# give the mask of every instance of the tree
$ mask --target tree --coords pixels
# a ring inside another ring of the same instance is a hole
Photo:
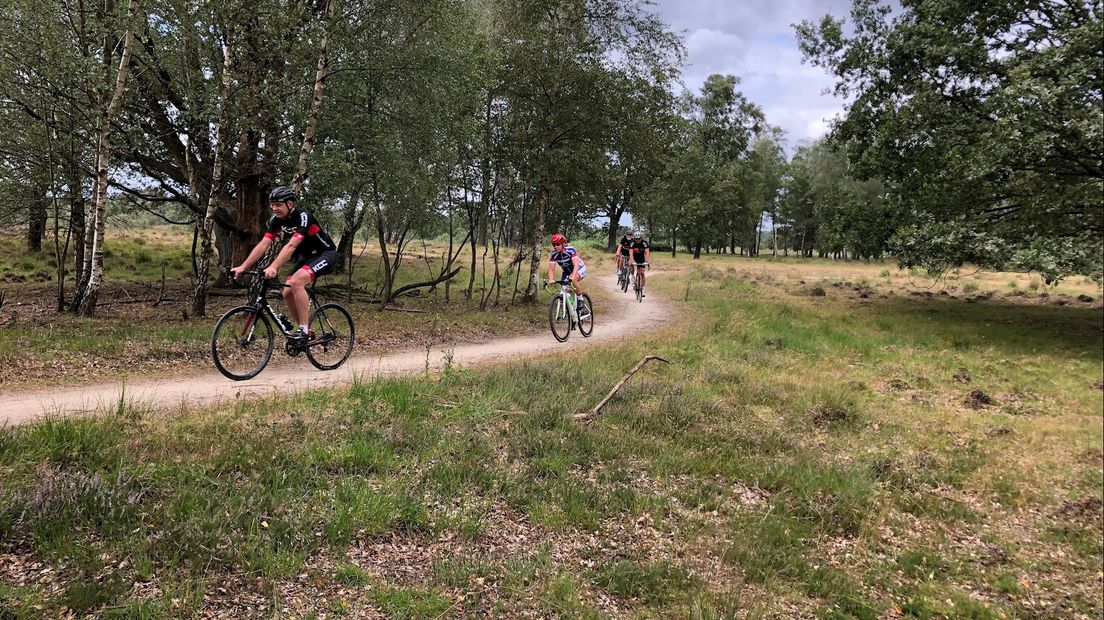
[[[796,29],[805,59],[832,72],[837,77],[836,93],[853,98],[846,116],[833,133],[833,140],[847,148],[857,175],[884,179],[893,201],[903,207],[892,249],[902,264],[940,270],[970,262],[987,267],[1053,265],[1055,278],[1071,272],[1100,275],[1101,238],[1104,233],[1104,161],[1100,147],[1104,132],[1104,119],[1100,113],[1104,67],[1102,14],[1100,3],[1075,0],[1016,0],[1004,3],[963,3],[947,0],[904,2],[897,14],[881,0],[854,0],[849,25],[827,16],[817,24],[803,22]]]
[[[137,0],[128,0],[121,53],[117,68],[111,71],[115,54],[115,33],[108,29],[104,37],[101,60],[105,71],[105,78],[111,79],[112,86],[110,99],[104,101],[102,96],[93,97],[97,104],[97,141],[93,219],[89,229],[91,241],[88,245],[84,269],[86,276],[77,290],[75,302],[79,313],[84,316],[94,316],[103,279],[103,251],[107,212],[109,172],[112,152],[111,148],[112,122],[123,101],[134,43],[134,31],[138,8]],[[102,92],[103,84],[90,79],[89,88],[98,94]],[[111,5],[109,1],[106,12],[110,13]]]

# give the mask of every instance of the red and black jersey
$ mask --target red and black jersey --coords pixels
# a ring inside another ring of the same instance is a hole
[[[650,248],[648,241],[642,238],[640,239],[634,239],[630,246],[630,248],[634,262],[639,263],[645,262],[646,259],[645,254],[645,250]]]
[[[336,247],[329,235],[323,230],[314,216],[309,212],[296,208],[290,212],[286,218],[280,219],[274,216],[269,222],[265,238],[276,240],[278,235],[288,239],[298,237],[300,241],[295,253],[299,257],[303,258],[315,256],[321,252],[335,250]]]
[[[633,238],[627,234],[626,236],[622,238],[619,244],[619,254],[622,256],[629,256],[630,249],[633,242]]]

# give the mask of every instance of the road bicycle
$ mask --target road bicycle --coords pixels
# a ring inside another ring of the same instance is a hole
[[[640,270],[642,267],[646,269],[649,265],[649,263],[645,262],[638,263],[634,262],[633,279],[634,292],[636,293],[636,300],[641,303],[644,296],[644,289],[645,285],[644,281],[644,277]]]
[[[591,300],[585,293],[578,296],[574,303],[570,301],[574,296],[570,280],[562,279],[557,282],[561,288],[550,300],[548,313],[550,327],[553,335],[557,341],[562,342],[567,340],[571,330],[577,328],[584,337],[589,337],[593,330],[593,312]]]
[[[234,380],[247,380],[259,374],[267,365],[273,352],[274,338],[273,323],[285,338],[285,352],[293,358],[304,352],[312,365],[321,370],[332,370],[341,366],[351,354],[355,336],[353,321],[348,311],[338,304],[330,303],[319,305],[312,282],[307,288],[310,309],[309,336],[305,342],[290,336],[298,329],[285,315],[275,312],[268,299],[268,291],[288,287],[288,285],[264,278],[262,270],[251,270],[240,274],[258,277],[260,284],[250,288],[251,302],[227,311],[216,323],[211,342],[211,351],[215,365],[224,376]]]
[[[626,259],[618,270],[618,286],[621,288],[622,292],[626,292],[630,281],[630,277],[628,271],[628,261]]]

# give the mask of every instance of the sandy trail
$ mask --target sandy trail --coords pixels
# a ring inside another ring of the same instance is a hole
[[[89,415],[117,407],[121,398],[130,403],[160,409],[212,405],[241,398],[252,398],[294,393],[321,387],[345,385],[356,379],[418,374],[426,371],[427,356],[425,347],[382,355],[363,355],[352,357],[338,370],[327,372],[316,371],[303,356],[300,364],[267,369],[251,380],[238,382],[226,379],[212,366],[208,373],[157,377],[145,380],[64,387],[6,394],[0,396],[0,425],[20,425],[47,416],[70,416]],[[610,292],[610,301],[595,303],[595,326],[591,337],[585,339],[575,330],[565,343],[558,343],[547,330],[532,335],[508,338],[475,344],[461,344],[429,350],[429,367],[438,371],[451,351],[453,365],[471,366],[532,357],[555,351],[597,346],[649,329],[674,317],[670,305],[651,294],[641,303],[637,303],[632,292],[622,293],[609,273],[588,281],[588,288],[601,287]],[[273,355],[282,355],[282,343],[278,342]]]

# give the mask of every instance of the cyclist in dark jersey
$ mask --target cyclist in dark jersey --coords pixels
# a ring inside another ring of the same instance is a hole
[[[615,254],[618,274],[622,269],[625,268],[627,263],[633,238],[631,232],[627,231],[615,250]]]
[[[336,246],[312,214],[296,207],[296,194],[290,187],[279,186],[271,191],[269,199],[273,217],[269,222],[266,234],[241,264],[231,269],[233,277],[237,277],[256,263],[279,237],[287,240],[280,252],[264,272],[265,278],[275,278],[280,268],[294,257],[296,262],[292,272],[287,279],[288,287],[283,289],[283,296],[292,319],[300,326],[292,337],[301,340],[309,339],[309,299],[305,289],[306,285],[333,268],[337,259]]]
[[[646,265],[650,260],[650,245],[648,241],[643,238],[642,231],[636,230],[633,234],[633,240],[630,245],[630,249],[635,269],[639,270],[641,277],[641,283],[643,287],[646,280]]]

